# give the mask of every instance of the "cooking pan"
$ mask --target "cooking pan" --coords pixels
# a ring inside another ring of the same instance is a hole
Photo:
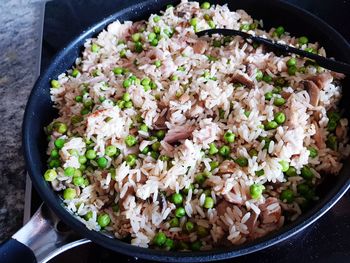
[[[130,0],[129,6],[121,10],[85,31],[58,54],[51,64],[37,81],[30,95],[26,109],[23,124],[23,146],[27,168],[33,183],[41,198],[50,209],[42,207],[28,224],[0,247],[0,260],[6,262],[33,262],[44,259],[45,255],[65,244],[70,240],[66,231],[61,231],[57,222],[62,221],[78,234],[102,246],[120,253],[155,261],[188,262],[211,261],[236,257],[266,248],[284,240],[307,227],[332,207],[350,187],[350,164],[346,161],[343,168],[338,176],[326,176],[316,192],[321,199],[294,222],[290,223],[273,233],[245,244],[203,252],[185,252],[165,251],[136,247],[103,233],[89,230],[65,209],[62,200],[52,189],[50,185],[43,178],[43,174],[46,169],[46,152],[47,143],[43,128],[58,114],[52,107],[49,92],[49,83],[51,79],[56,79],[58,75],[71,67],[80,53],[86,39],[94,36],[114,20],[118,19],[122,21],[129,20],[136,21],[147,18],[151,13],[157,13],[168,4],[176,4],[178,1],[146,0],[142,1]],[[236,0],[234,1],[211,1],[211,3],[228,4],[231,10],[243,9],[256,19],[263,19],[265,29],[275,26],[282,25],[294,36],[307,35],[312,42],[318,41],[328,50],[328,56],[350,63],[350,46],[342,36],[324,22],[313,15],[288,3],[274,0],[265,1],[253,0]],[[349,118],[350,107],[344,103],[350,99],[348,90],[349,80],[345,80],[342,100],[341,102],[345,117]]]

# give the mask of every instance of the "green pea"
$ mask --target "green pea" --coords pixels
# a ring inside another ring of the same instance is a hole
[[[244,114],[248,119],[251,113],[250,111],[244,111]]]
[[[79,95],[75,97],[75,101],[78,102],[82,102],[83,98],[83,97]]]
[[[308,147],[309,155],[312,159],[313,158],[317,157],[318,153],[317,149],[313,147]]]
[[[295,75],[297,71],[297,67],[295,66],[290,66],[288,69],[288,74],[292,76],[293,75]]]
[[[196,18],[192,18],[191,20],[190,18],[190,22],[191,26],[196,27],[197,23],[197,19]]]
[[[159,34],[160,34],[161,30],[162,29],[158,26],[154,26],[153,29],[154,33]]]
[[[132,81],[129,79],[125,79],[123,82],[123,86],[124,88],[128,88],[132,85]]]
[[[80,186],[84,185],[84,178],[82,177],[74,177],[73,180],[73,184],[76,186]]]
[[[206,198],[205,196],[204,207],[208,209],[215,207],[214,206],[214,201],[212,197],[207,196]]]
[[[267,123],[264,125],[265,130],[269,130],[276,129],[278,127],[278,123],[275,121],[271,121]]]
[[[235,140],[235,134],[230,131],[227,131],[224,135],[224,141],[228,143],[233,143]]]
[[[173,240],[169,238],[167,238],[164,244],[164,247],[168,250],[172,250],[175,246],[175,244]]]
[[[263,79],[264,75],[262,71],[258,69],[257,69],[255,78],[256,78],[257,81],[261,81]]]
[[[280,26],[276,28],[275,31],[276,35],[279,37],[280,37],[284,34],[285,30],[284,27]]]
[[[160,142],[156,141],[158,142],[153,143],[152,146],[151,145],[153,151],[159,151],[159,150],[161,146]]]
[[[211,5],[210,4],[209,2],[204,2],[201,4],[201,8],[204,9],[209,9]]]
[[[175,217],[171,219],[169,223],[170,225],[170,227],[178,227],[180,224],[179,219],[176,217]]]
[[[66,188],[63,192],[63,198],[66,200],[71,200],[75,198],[76,196],[76,190],[72,188]]]
[[[337,126],[338,125],[336,121],[332,119],[330,119],[327,125],[327,130],[331,132],[335,131]]]
[[[58,80],[51,80],[51,87],[54,88],[59,88],[60,86],[60,84]]]
[[[134,33],[134,35],[133,33],[131,37],[133,41],[133,42],[137,42],[141,40],[141,34],[139,33]]]
[[[60,165],[60,161],[57,159],[52,159],[54,160],[50,160],[49,165],[50,168],[58,168]]]
[[[179,193],[174,193],[171,197],[172,202],[177,205],[182,204],[183,200],[183,198],[181,194]]]
[[[106,168],[108,162],[106,158],[105,157],[101,157],[97,159],[97,163],[100,168],[102,169]]]
[[[266,74],[265,74],[262,79],[263,81],[267,83],[271,83],[273,80],[271,76]]]
[[[132,101],[128,101],[124,103],[124,107],[125,109],[129,109],[133,107],[133,105]]]
[[[150,150],[150,149],[147,145],[141,152],[141,153],[146,155]]]
[[[284,105],[286,101],[285,100],[284,98],[280,97],[276,97],[274,100],[274,105],[276,106],[280,106]]]
[[[212,171],[218,167],[219,166],[219,162],[215,161],[213,161],[209,163],[211,168],[211,172]]]
[[[191,244],[191,249],[194,251],[198,251],[200,250],[202,246],[202,242],[199,240],[196,241],[192,243]]]
[[[257,171],[256,170],[255,175],[259,177],[264,175],[264,170],[262,169]]]
[[[137,159],[136,155],[132,154],[128,155],[126,157],[126,163],[131,167],[133,167],[136,163],[136,159]]]
[[[301,170],[301,176],[306,180],[311,180],[314,176],[313,172],[311,170],[308,166],[304,166]]]
[[[248,159],[244,157],[240,157],[236,159],[235,162],[241,167],[247,167],[248,165]]]
[[[250,149],[248,153],[251,157],[256,156],[258,156],[258,151],[255,149]]]
[[[154,236],[153,241],[153,243],[158,246],[160,247],[164,245],[166,241],[166,236],[163,232],[159,232]]]
[[[91,160],[95,159],[97,155],[96,156],[96,151],[92,149],[91,149],[87,151],[86,151],[85,155],[87,159]]]
[[[280,161],[279,162],[280,166],[281,165],[282,172],[287,172],[289,168],[289,163],[287,161],[283,160],[282,160]]]
[[[63,147],[65,143],[65,140],[61,138],[57,139],[54,141],[55,148],[56,147],[58,149],[64,148]]]
[[[154,62],[154,65],[158,68],[162,65],[161,61],[158,60]]]
[[[298,43],[301,45],[307,44],[309,41],[307,37],[305,36],[303,36],[298,39]]]
[[[283,124],[286,120],[286,117],[284,113],[283,112],[279,112],[275,114],[274,118],[275,122],[279,124],[279,125]]]
[[[134,146],[137,142],[137,141],[136,137],[132,135],[128,135],[125,139],[125,142],[128,147],[130,147]]]
[[[122,49],[124,50],[122,50],[119,52],[119,56],[122,58],[126,58],[126,50]]]
[[[64,169],[64,173],[66,177],[67,176],[72,177],[74,174],[75,170],[76,169],[72,167],[68,167]]]
[[[73,177],[81,177],[82,175],[82,171],[78,169],[75,169],[73,175]]]
[[[109,225],[111,221],[110,216],[106,213],[101,213],[103,214],[99,214],[97,218],[97,222],[101,228],[103,228]]]
[[[213,20],[210,20],[207,22],[210,28],[215,28],[216,26]]]
[[[200,185],[204,183],[206,179],[205,175],[202,173],[200,173],[195,176],[195,180],[199,185],[200,183]]]
[[[157,15],[153,17],[153,21],[156,23],[160,21],[162,19]]]
[[[75,115],[71,117],[71,123],[73,124],[77,124],[81,122],[82,120],[83,122],[83,117],[78,115]]]
[[[224,157],[228,157],[229,156],[231,151],[229,146],[223,145],[225,146],[222,146],[219,150],[219,154]]]
[[[249,31],[250,29],[250,24],[241,24],[240,29],[240,30],[245,31]]]
[[[301,185],[300,183],[297,187],[297,189],[298,193],[299,193],[303,196],[307,195],[309,193],[310,189],[310,188],[307,184],[303,183]]]
[[[259,141],[263,142],[264,140],[265,143],[263,149],[268,149],[271,141],[271,139],[267,137],[259,137]]]
[[[116,155],[118,156],[120,154],[120,150],[116,147],[112,145],[108,145],[110,146],[107,146],[105,150],[105,154],[110,157],[112,157]]]
[[[124,71],[122,67],[117,67],[113,69],[113,73],[116,75],[120,75],[124,73]]]
[[[151,32],[150,34],[149,32],[148,39],[150,41],[151,41],[155,39],[156,39],[157,35],[155,33]]]
[[[155,82],[151,82],[150,84],[150,88],[153,90],[157,89],[157,84]]]
[[[44,173],[44,177],[45,181],[50,181],[50,182],[54,180],[54,178],[55,180],[57,176],[57,172],[53,169],[49,169]]]
[[[85,108],[88,108],[92,107],[93,103],[94,102],[90,99],[87,99],[83,101],[83,104]]]
[[[208,229],[202,226],[197,225],[197,230],[196,228],[198,236],[202,238],[208,236],[209,234],[209,233]]]
[[[163,130],[158,130],[155,134],[156,137],[160,140],[162,140],[165,136],[165,131]]]
[[[89,109],[85,108],[84,107],[81,111],[81,114],[84,115],[88,114],[90,111]]]
[[[157,46],[158,44],[158,39],[154,38],[155,39],[151,40],[150,44],[152,45],[150,46]]]
[[[187,221],[185,224],[185,228],[187,232],[192,232],[193,231],[195,227],[194,223],[190,222],[192,221]]]
[[[288,170],[284,173],[289,177],[297,176],[297,172],[295,168],[293,166],[289,166]]]
[[[184,208],[182,207],[178,207],[175,211],[175,216],[179,218],[180,218],[184,216],[185,216],[186,213]]]
[[[327,139],[326,142],[327,147],[335,151],[336,151],[338,146],[337,137],[334,135],[330,134]]]
[[[270,100],[273,98],[273,93],[272,92],[269,92],[265,93],[265,99],[269,101]]]
[[[89,211],[84,215],[84,219],[87,221],[89,221],[93,216],[93,212],[91,211]]]
[[[296,66],[297,62],[295,58],[293,57],[289,59],[286,63],[288,67],[295,66]]]
[[[88,161],[87,160],[86,156],[82,155],[83,156],[79,156],[78,159],[78,160],[80,164],[84,164]]]
[[[59,154],[57,150],[55,149],[53,149],[50,154],[51,158],[58,158],[59,156]]]
[[[221,41],[219,40],[214,40],[213,42],[213,46],[216,47],[221,47],[222,45]]]
[[[74,69],[71,74],[72,77],[76,78],[78,75],[80,73],[78,69]]]
[[[265,188],[263,185],[259,184],[252,184],[250,187],[250,194],[253,199],[259,199],[261,196]]]
[[[209,146],[209,154],[212,155],[213,155],[219,152],[219,151],[214,143],[210,143]]]
[[[100,48],[100,46],[95,43],[94,42],[91,46],[91,51],[95,53],[99,52]]]
[[[307,52],[316,54],[317,52],[314,48],[309,47],[304,49],[306,50],[304,51],[308,51]]]
[[[288,203],[290,203],[294,201],[294,194],[292,190],[288,189],[285,190],[283,190],[280,195],[280,201],[281,199],[284,203],[284,201]]]
[[[143,46],[141,42],[135,42],[135,43],[134,47],[136,52],[139,53],[141,53],[143,50]]]

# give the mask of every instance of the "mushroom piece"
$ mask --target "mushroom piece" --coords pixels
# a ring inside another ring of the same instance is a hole
[[[202,40],[197,41],[193,46],[193,49],[194,53],[199,54],[204,54],[204,53],[206,50],[208,46],[207,42]]]
[[[313,123],[315,127],[315,131],[316,129],[314,136],[313,134],[313,138],[315,142],[315,144],[319,149],[324,148],[325,144],[319,127],[317,123],[315,122],[313,122]]]
[[[234,169],[236,165],[234,161],[228,160],[223,161],[221,164],[220,163],[218,174],[230,174],[234,172]]]
[[[194,127],[192,126],[185,126],[183,127],[177,127],[168,131],[164,138],[164,141],[170,144],[177,142],[181,140],[184,140],[189,138],[192,137],[192,132],[194,131]]]
[[[216,206],[216,209],[218,216],[222,216],[226,213],[227,207],[231,206],[233,204],[231,204],[227,201],[224,199],[220,200]]]
[[[310,104],[315,107],[318,106],[319,101],[320,97],[320,91],[319,87],[312,81],[310,80],[306,80],[302,82],[302,83],[307,91],[310,97]]]
[[[332,82],[333,78],[333,77],[329,72],[325,72],[314,76],[309,77],[307,80],[313,81],[317,86],[320,90],[324,89],[326,85],[327,85]]]
[[[254,82],[251,80],[250,80],[248,75],[243,73],[237,73],[233,75],[231,79],[231,82],[238,82],[248,87],[248,88],[252,88],[254,86]]]

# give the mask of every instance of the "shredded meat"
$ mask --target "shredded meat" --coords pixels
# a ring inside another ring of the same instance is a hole
[[[231,82],[238,82],[248,87],[248,88],[252,88],[254,86],[254,82],[250,80],[246,74],[241,73],[237,73],[233,75],[231,79]]]
[[[320,130],[320,129],[317,123],[315,122],[313,122],[314,125],[316,130],[315,134],[313,136],[314,142],[315,140],[315,144],[320,150],[320,148],[324,148],[325,144],[321,133]]]
[[[306,80],[302,82],[302,83],[307,91],[310,97],[310,104],[313,106],[317,106],[319,102],[320,96],[320,91],[319,87],[312,81],[310,80]]]
[[[189,126],[185,127],[180,127],[173,129],[169,130],[164,139],[164,141],[170,144],[183,140],[188,139],[192,137],[192,132],[194,131],[194,127],[192,126]]]
[[[207,42],[202,40],[200,40],[196,42],[193,46],[194,53],[199,54],[204,54],[204,53],[206,50],[208,46]]]
[[[231,206],[233,204],[231,204],[227,201],[224,199],[223,199],[216,205],[216,209],[218,216],[223,216],[226,212],[227,207]]]
[[[321,90],[325,88],[325,86],[331,82],[332,82],[333,78],[333,77],[329,72],[325,72],[314,76],[309,77],[308,80],[310,80],[314,82],[317,86]]]

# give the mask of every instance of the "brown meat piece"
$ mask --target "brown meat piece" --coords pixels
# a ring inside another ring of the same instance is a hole
[[[234,169],[236,165],[234,161],[228,160],[223,161],[221,164],[220,163],[218,174],[232,174],[234,171]]]
[[[248,87],[248,88],[252,88],[254,86],[254,82],[251,80],[249,78],[246,74],[238,73],[237,73],[232,76],[231,81],[232,83],[237,82],[238,82]]]
[[[221,202],[220,200],[216,206],[216,209],[218,216],[223,216],[226,212],[227,207],[229,207],[233,205],[224,199],[221,200]]]
[[[315,125],[315,130],[316,128],[315,134],[313,136],[314,142],[315,140],[315,144],[320,150],[320,148],[324,148],[325,144],[321,133],[320,130],[320,129],[317,123],[315,122],[312,123]]]
[[[164,141],[170,144],[177,142],[181,140],[184,140],[192,137],[192,132],[194,131],[194,127],[190,126],[186,127],[186,126],[182,127],[179,127],[175,129],[169,130],[165,136]]]
[[[204,54],[208,46],[207,42],[205,41],[200,40],[198,41],[193,45],[193,49],[194,53],[199,54]]]
[[[310,80],[306,80],[302,82],[302,83],[307,91],[310,97],[310,104],[313,106],[318,106],[319,101],[320,97],[320,91],[319,87],[312,81]]]
[[[333,80],[333,76],[328,72],[326,72],[313,76],[309,77],[308,80],[310,80],[314,82],[320,90],[324,89],[325,85]]]

